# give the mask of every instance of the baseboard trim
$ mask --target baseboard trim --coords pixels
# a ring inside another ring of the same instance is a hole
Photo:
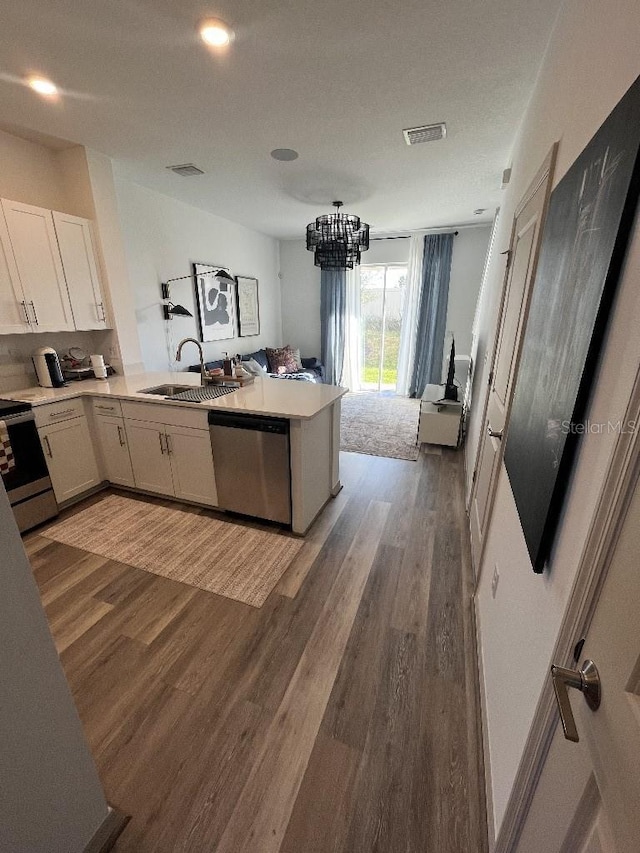
[[[125,828],[131,817],[110,806],[109,805],[107,815],[87,845],[85,846],[84,853],[107,853],[112,850],[117,840]]]
[[[495,825],[493,803],[493,791],[488,734],[488,723],[486,703],[486,688],[482,647],[482,636],[477,594],[472,597],[473,624],[475,636],[478,680],[479,724],[480,744],[483,760],[486,818],[488,845],[489,853],[494,853],[496,842]]]
[[[110,483],[104,479],[98,484],[83,492],[61,503],[58,503],[58,509],[61,511],[65,510],[71,507],[87,498],[107,489],[110,487]]]

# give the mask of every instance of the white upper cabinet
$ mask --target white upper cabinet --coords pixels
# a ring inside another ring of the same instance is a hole
[[[2,204],[21,289],[24,296],[32,331],[59,331],[75,329],[74,321],[51,212],[41,208],[3,199]]]
[[[101,290],[90,220],[54,211],[53,218],[61,258],[76,328],[80,330],[103,329],[107,327],[103,296]]]
[[[104,329],[108,327],[90,220],[18,202],[1,199],[2,211],[0,218],[0,333]]]
[[[27,311],[26,302],[20,283],[4,216],[0,209],[0,334],[13,334],[31,331],[31,325]]]

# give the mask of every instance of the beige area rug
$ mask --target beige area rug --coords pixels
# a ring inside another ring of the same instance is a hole
[[[302,540],[196,514],[111,494],[103,500],[52,526],[42,533],[45,537],[140,569],[260,608],[304,544]]]
[[[341,449],[345,451],[416,461],[419,454],[417,438],[420,401],[398,396],[390,396],[373,392],[360,392],[346,394],[342,399],[341,434]]]

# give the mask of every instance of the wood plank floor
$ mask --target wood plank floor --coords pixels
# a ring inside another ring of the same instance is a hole
[[[298,557],[260,610],[45,539],[46,528],[24,537],[53,633],[109,802],[133,817],[115,848],[121,853],[184,851],[238,853],[480,853],[486,849],[472,618],[470,564],[463,503],[462,455],[455,451],[422,452],[417,463],[343,453],[341,476],[345,489],[317,521]]]

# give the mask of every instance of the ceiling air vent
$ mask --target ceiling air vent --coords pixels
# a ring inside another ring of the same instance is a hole
[[[446,127],[445,123],[439,123],[402,130],[407,145],[412,145],[440,140],[446,137]]]
[[[179,175],[184,177],[201,175],[205,172],[193,164],[189,163],[188,164],[177,165],[165,167],[168,169]]]

